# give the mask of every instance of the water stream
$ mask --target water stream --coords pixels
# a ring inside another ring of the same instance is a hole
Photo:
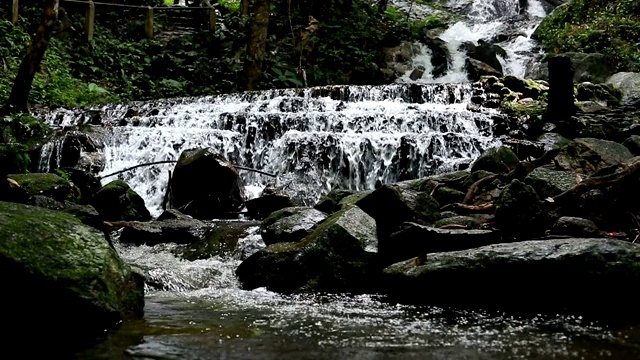
[[[487,148],[496,144],[491,127],[492,110],[470,111],[466,105],[473,91],[459,62],[464,62],[456,44],[492,37],[506,27],[503,19],[524,13],[518,0],[472,1],[451,0],[448,4],[469,3],[467,16],[440,35],[451,46],[455,70],[442,79],[421,78],[418,85],[406,83],[374,87],[339,86],[298,90],[276,90],[211,97],[174,99],[107,106],[86,111],[60,109],[45,116],[47,122],[59,129],[93,123],[97,157],[103,160],[102,176],[141,163],[176,159],[183,149],[208,146],[218,150],[234,163],[277,174],[276,180],[253,172],[241,172],[250,198],[273,181],[301,204],[313,204],[322,194],[335,187],[358,190],[371,189],[378,183],[392,183],[400,179],[419,177],[464,167]],[[389,302],[380,295],[349,296],[344,294],[282,295],[261,289],[242,291],[233,273],[248,249],[264,247],[256,228],[251,228],[234,255],[187,262],[173,255],[171,245],[125,246],[116,243],[119,254],[127,261],[144,269],[154,286],[148,287],[144,320],[127,322],[118,329],[107,333],[72,356],[79,359],[559,359],[640,359],[640,330],[634,327],[617,327],[590,323],[577,316],[546,315],[524,318],[475,310],[417,307]],[[158,215],[171,163],[137,169],[117,176],[132,186],[143,198],[154,215]],[[521,75],[532,46],[529,37],[537,21],[546,14],[539,0],[530,0],[524,12],[528,19],[520,35],[502,44],[509,56],[502,61],[506,72]],[[61,165],[61,140],[43,148],[41,170],[46,171]],[[429,64],[426,51],[413,61]],[[404,7],[411,2],[396,0],[391,3]],[[425,10],[415,3],[414,16]],[[416,290],[427,295],[428,289]]]

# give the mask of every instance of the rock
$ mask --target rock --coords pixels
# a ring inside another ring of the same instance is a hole
[[[296,242],[301,240],[307,236],[316,226],[327,218],[326,214],[318,210],[312,208],[298,207],[288,207],[275,212],[261,222],[261,235],[266,245],[269,245],[280,242]]]
[[[475,81],[479,80],[483,76],[502,76],[502,72],[501,72],[486,64],[480,61],[468,57],[465,61],[465,71],[467,72],[467,76],[470,81]]]
[[[460,250],[483,246],[500,242],[500,235],[496,232],[488,230],[444,229],[425,226],[413,223],[405,223],[401,230],[392,234],[389,241],[389,246],[386,246],[384,251],[379,252],[382,264],[385,266],[421,255],[432,253]]]
[[[625,140],[622,144],[624,146],[635,156],[639,156],[640,154],[640,135],[631,135],[630,137]]]
[[[244,238],[255,232],[259,225],[259,221],[243,221],[215,220],[212,225],[208,227],[202,239],[192,243],[180,246],[173,251],[177,255],[186,260],[191,261],[212,258],[216,256],[227,256],[236,252],[240,239]]]
[[[355,193],[354,191],[350,190],[334,189],[322,197],[314,207],[316,209],[323,212],[328,214],[332,214],[337,211],[339,211],[342,207],[340,204],[341,200]]]
[[[96,210],[96,209],[89,205],[82,205],[67,201],[61,202],[45,196],[39,195],[34,195],[32,198],[32,205],[45,208],[50,210],[61,211],[73,215],[77,218],[84,224],[95,228],[102,231],[104,228],[102,219],[100,215]]]
[[[541,235],[544,231],[543,223],[545,219],[545,215],[541,207],[539,199],[533,188],[516,179],[515,179],[503,189],[500,197],[496,205],[495,218],[496,224],[505,236],[512,236],[518,238],[532,238]]]
[[[434,223],[439,217],[440,207],[437,201],[427,193],[408,189],[393,185],[384,185],[358,201],[355,204],[368,214],[375,219],[380,243],[380,250],[382,251],[391,233],[397,231],[404,222],[413,222],[425,225]]]
[[[171,185],[172,192],[171,207],[176,208],[186,214],[198,219],[231,218],[237,217],[237,213],[244,205],[243,185],[236,169],[222,155],[215,153],[210,149],[191,149],[183,151],[174,169]]]
[[[442,206],[453,203],[461,203],[466,195],[464,192],[448,187],[444,186],[440,186],[433,192],[433,196],[440,206]]]
[[[474,249],[446,253],[428,254],[425,259],[414,259],[392,265],[384,270],[387,292],[391,297],[390,301],[399,301],[430,305],[490,309],[535,315],[547,313],[553,314],[568,313],[607,320],[637,321],[639,313],[635,309],[635,288],[628,286],[640,279],[640,246],[631,243],[610,239],[572,239],[529,241],[491,245]],[[429,289],[427,295],[416,289]]]
[[[140,245],[145,244],[151,246],[162,243],[188,244],[197,242],[203,239],[209,227],[199,220],[187,218],[176,218],[172,219],[167,219],[160,221],[140,222],[136,221],[116,223],[124,228],[120,236],[120,242]]]
[[[377,249],[376,227],[373,219],[356,206],[334,214],[322,224],[312,233],[300,242],[277,243],[259,251],[240,264],[235,273],[245,289],[253,289],[259,287],[266,287],[271,291],[285,292],[316,291],[357,293],[370,290],[377,279],[376,275],[380,270],[377,266],[375,260]]]
[[[502,83],[510,90],[517,93],[521,93],[524,98],[530,98],[536,101],[544,91],[549,89],[545,86],[538,83],[532,80],[524,79],[519,78],[512,75],[507,75],[502,79]]]
[[[435,224],[435,228],[450,228],[454,225],[454,228],[472,229],[476,229],[480,228],[481,224],[476,218],[468,216],[462,216],[454,215],[456,216],[451,216],[438,220]]]
[[[605,58],[604,54],[594,53],[584,53],[568,52],[557,55],[568,58],[572,62],[574,69],[572,77],[573,82],[580,83],[580,82],[605,83],[609,77],[615,74],[615,67],[609,62]],[[549,80],[549,72],[547,68],[543,66],[537,66],[535,63],[528,67],[525,73],[525,78],[529,78],[543,80]]]
[[[451,56],[446,42],[438,37],[430,37],[423,40],[425,44],[431,52],[431,56],[430,61],[433,69],[432,72],[432,76],[434,79],[446,75],[449,69],[452,62]]]
[[[122,220],[127,221],[147,221],[151,219],[151,215],[146,207],[142,198],[122,180],[115,180],[102,187],[92,198],[90,203],[100,214],[105,221],[118,221]]]
[[[610,85],[619,90],[622,94],[621,105],[640,107],[640,73],[626,72],[620,72],[614,74],[606,80],[606,84]]]
[[[268,194],[264,194],[257,198],[246,201],[246,206],[249,216],[254,219],[260,220],[265,218],[275,211],[285,208],[293,206],[293,203],[287,195],[276,193],[270,193]]]
[[[577,181],[576,174],[568,171],[559,171],[547,169],[548,168],[538,167],[531,172],[524,180],[524,183],[532,187],[538,195],[540,199],[544,199],[555,196],[577,185]]]
[[[606,104],[616,105],[620,102],[621,94],[617,91],[607,85],[601,84],[595,84],[588,82],[584,82],[577,85],[577,89],[576,100],[584,102],[589,101],[601,101]]]
[[[465,179],[463,183],[463,187],[464,191],[468,191],[469,188],[477,181],[481,179],[495,174],[491,172],[484,170],[476,170],[471,172]]]
[[[28,174],[10,174],[6,176],[15,181],[26,191],[28,195],[41,195],[53,198],[58,201],[71,200],[75,199],[77,195],[72,183],[55,174],[49,173],[30,173]]]
[[[575,217],[563,216],[556,221],[551,230],[551,234],[566,235],[581,238],[600,237],[600,231],[596,225],[591,220]]]
[[[412,81],[415,81],[419,79],[423,76],[425,69],[423,66],[419,66],[415,68],[414,68],[409,77]]]
[[[589,175],[595,174],[598,171],[611,166],[626,162],[633,157],[630,151],[623,145],[610,141],[591,138],[578,138],[563,148],[556,158],[557,164],[560,168]]]
[[[541,135],[537,138],[537,142],[543,144],[545,152],[553,149],[560,148],[570,143],[572,140],[565,137],[556,133],[548,132]]]
[[[194,219],[190,216],[186,215],[182,213],[176,209],[166,209],[168,210],[164,210],[162,214],[155,220],[160,221],[171,219]]]
[[[501,74],[503,71],[502,66],[497,56],[506,57],[507,53],[500,46],[492,44],[480,39],[477,46],[470,42],[464,42],[461,46],[466,52],[468,57],[472,59],[485,64],[496,71],[496,72]],[[494,75],[492,74],[484,74],[487,75]]]
[[[90,332],[101,332],[106,328],[112,328],[125,319],[138,318],[142,316],[144,304],[144,278],[122,261],[109,245],[101,232],[83,224],[75,217],[64,213],[26,205],[0,202],[0,270],[4,293],[12,296],[1,296],[0,305],[18,315],[5,317],[5,325],[22,334],[36,324],[65,324],[63,341]]]
[[[494,173],[507,173],[517,165],[519,161],[515,153],[510,148],[503,146],[488,149],[471,165],[471,172],[475,172],[479,170],[483,170]]]
[[[79,195],[77,201],[81,204],[88,204],[91,198],[99,191],[102,186],[99,178],[92,174],[81,170],[73,169],[69,168],[61,169],[61,171],[68,176],[68,178],[79,191]]]

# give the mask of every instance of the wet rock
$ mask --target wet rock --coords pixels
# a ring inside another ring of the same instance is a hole
[[[325,213],[330,214],[340,210],[343,207],[340,203],[343,199],[355,193],[351,190],[334,189],[322,197],[314,207],[316,209]]]
[[[473,217],[469,216],[459,216],[455,215],[438,220],[435,224],[435,228],[442,228],[475,229],[479,229],[482,224],[479,220]]]
[[[404,222],[413,222],[426,225],[435,222],[439,217],[440,207],[437,201],[427,193],[408,189],[393,185],[384,185],[356,202],[356,205],[368,214],[375,219],[380,243],[380,250],[383,251],[389,237],[393,232],[397,231]]]
[[[475,81],[479,80],[483,76],[502,76],[502,72],[497,70],[485,63],[468,57],[465,61],[465,70],[467,73],[470,81]]]
[[[492,148],[485,151],[471,166],[471,173],[479,170],[483,170],[494,173],[507,173],[517,165],[519,161],[515,153],[510,148],[503,146]]]
[[[497,56],[506,57],[507,53],[500,46],[492,44],[480,39],[477,46],[471,42],[464,42],[461,46],[466,52],[468,57],[471,59],[487,65],[499,74],[501,74],[503,70],[500,62]],[[495,75],[493,74],[482,74],[485,75]],[[480,78],[474,78],[474,81]]]
[[[269,245],[280,242],[296,242],[301,240],[311,233],[316,226],[327,218],[326,214],[318,210],[312,208],[298,207],[288,207],[275,212],[261,222],[261,235],[266,245]]]
[[[500,237],[497,232],[486,230],[443,229],[425,226],[413,223],[405,223],[399,231],[392,234],[389,240],[389,246],[379,252],[382,262],[385,266],[421,255],[438,252],[442,252],[467,249],[500,242]]]
[[[544,231],[543,223],[546,219],[538,197],[534,189],[530,186],[516,179],[515,179],[504,188],[496,205],[495,217],[496,223],[504,235],[519,238],[532,238],[541,235]]]
[[[73,184],[79,191],[79,195],[77,201],[81,204],[88,204],[91,198],[99,191],[102,186],[99,178],[92,174],[84,171],[75,169],[65,168],[66,169],[61,169],[68,177]]]
[[[554,224],[551,230],[551,234],[566,235],[581,238],[600,237],[600,231],[596,225],[590,220],[577,217],[562,216]]]
[[[538,99],[542,93],[548,89],[547,87],[536,82],[532,80],[524,79],[519,78],[512,75],[506,75],[502,80],[503,84],[509,89],[514,92],[521,93],[524,98],[530,98],[534,100]]]
[[[70,335],[74,338],[87,332],[102,332],[106,328],[113,328],[123,320],[142,316],[144,304],[143,278],[119,258],[117,253],[110,247],[102,233],[82,223],[72,215],[31,206],[0,202],[0,271],[4,292],[12,296],[1,296],[0,305],[18,315],[5,318],[5,325],[23,333],[37,324],[66,324],[65,341]]]
[[[122,180],[115,180],[102,187],[92,198],[90,203],[100,214],[105,221],[133,221],[137,220],[142,221],[146,221],[151,219],[151,215],[146,207],[142,198]]]
[[[444,186],[442,186],[435,189],[433,196],[440,206],[442,206],[453,203],[458,203],[462,202],[465,196],[464,192]]]
[[[476,170],[474,171],[473,171],[464,179],[463,186],[464,191],[467,191],[473,184],[479,180],[489,176],[494,175],[494,173],[489,171],[483,170]]]
[[[399,301],[430,305],[465,307],[521,312],[529,314],[550,313],[569,313],[608,320],[638,321],[639,312],[628,310],[635,308],[635,289],[627,285],[640,279],[640,246],[631,243],[609,239],[572,239],[530,241],[491,245],[474,249],[445,253],[433,254],[395,264],[384,270],[388,294],[392,297],[391,301]],[[428,297],[415,289],[429,289]]]
[[[560,148],[570,143],[572,140],[561,135],[557,133],[550,132],[546,132],[537,138],[537,142],[543,144],[544,151],[548,151],[553,149]]]
[[[84,224],[93,227],[99,230],[103,230],[104,228],[102,219],[99,213],[91,205],[81,205],[66,200],[61,202],[56,200],[55,199],[40,195],[33,195],[31,204],[35,206],[57,211],[61,211],[72,215],[79,219]]]
[[[411,80],[415,81],[419,79],[423,76],[425,69],[423,66],[419,66],[415,68],[414,68],[410,75],[409,76]]]
[[[639,156],[640,154],[640,135],[632,135],[623,142],[622,145],[626,147],[635,156]]]
[[[582,82],[605,83],[609,77],[615,74],[616,70],[612,64],[606,60],[604,54],[594,53],[586,53],[568,52],[557,55],[568,58],[572,62],[574,70],[572,74],[572,81],[578,83]],[[550,80],[549,71],[545,66],[534,66],[528,67],[524,77],[527,78],[546,80]]]
[[[433,69],[432,74],[433,78],[438,78],[446,75],[449,69],[452,62],[451,56],[446,42],[438,37],[426,37],[423,41],[428,48],[431,52],[431,57],[430,61]]]
[[[260,220],[265,218],[275,211],[285,208],[294,206],[288,195],[276,193],[270,193],[268,194],[264,194],[257,198],[249,200],[246,203],[248,214],[252,219]]]
[[[237,217],[238,213],[244,204],[243,186],[237,170],[222,155],[215,153],[210,149],[191,149],[183,151],[174,169],[171,185],[172,192],[171,207],[176,208],[186,214],[198,219],[231,218]]]
[[[619,103],[621,95],[618,90],[618,93],[612,88],[606,85],[602,84],[595,84],[588,82],[584,82],[577,85],[576,101],[600,101],[606,104],[615,105]]]
[[[625,162],[633,157],[630,151],[623,145],[610,141],[593,138],[578,138],[563,148],[556,158],[557,163],[560,168],[567,170],[581,173],[591,175],[605,168]]]
[[[28,174],[10,174],[6,176],[18,183],[21,188],[25,190],[28,195],[42,195],[53,198],[58,201],[71,200],[75,200],[77,194],[72,183],[55,174],[49,173],[32,173]]]
[[[373,219],[357,207],[350,207],[335,214],[318,227],[315,231],[300,242],[277,243],[259,251],[240,264],[235,273],[245,289],[252,289],[265,286],[269,290],[281,292],[307,291],[350,292],[357,293],[371,290],[372,283],[376,281],[379,269],[375,263],[375,254],[377,250],[377,239],[375,233],[375,223]]]
[[[155,220],[160,221],[171,219],[194,219],[190,216],[182,213],[176,209],[166,209],[168,210],[164,210],[162,214]]]
[[[538,167],[531,172],[524,180],[524,183],[532,187],[541,199],[544,199],[555,196],[577,185],[577,181],[576,174],[568,171],[559,171],[547,169],[548,168]]]
[[[621,105],[640,107],[640,73],[626,72],[620,72],[613,75],[606,80],[606,84],[610,85],[621,92],[622,95],[621,100]]]
[[[240,240],[255,233],[260,223],[257,221],[242,221],[216,220],[207,227],[206,231],[201,239],[195,242],[180,246],[173,251],[177,255],[186,260],[191,261],[203,259],[208,259],[217,256],[223,257],[235,253],[238,248]],[[249,257],[240,254],[242,259]],[[243,252],[251,251],[245,248]],[[252,253],[259,251],[256,248]]]
[[[141,245],[145,244],[151,246],[158,244],[165,243],[188,244],[197,242],[204,238],[205,234],[210,228],[199,220],[186,218],[175,218],[173,219],[167,219],[160,221],[141,222],[137,221],[115,223],[123,228],[120,237],[120,242]]]

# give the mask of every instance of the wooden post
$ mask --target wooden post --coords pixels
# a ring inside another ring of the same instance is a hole
[[[18,12],[19,8],[19,0],[13,0],[12,11],[12,24],[14,24],[14,25],[18,22],[19,16]]]
[[[148,10],[145,21],[145,33],[147,38],[153,38],[154,36],[153,23],[154,11],[152,7],[148,7]]]
[[[211,7],[209,7],[209,23],[208,21],[209,29],[210,31],[214,31],[216,27],[216,15],[215,8]]]
[[[94,33],[95,8],[95,5],[93,1],[89,1],[88,6],[86,13],[85,20],[85,26],[84,30],[88,41],[92,40]]]

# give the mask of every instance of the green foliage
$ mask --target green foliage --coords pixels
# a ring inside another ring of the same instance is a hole
[[[542,22],[536,33],[548,52],[553,53],[569,52],[573,51],[589,53],[595,52],[604,54],[611,63],[619,70],[629,70],[636,71],[640,70],[640,0],[574,0],[558,8]]]
[[[218,3],[228,10],[234,12],[239,12],[240,10],[240,5],[241,5],[239,0],[219,0]]]

